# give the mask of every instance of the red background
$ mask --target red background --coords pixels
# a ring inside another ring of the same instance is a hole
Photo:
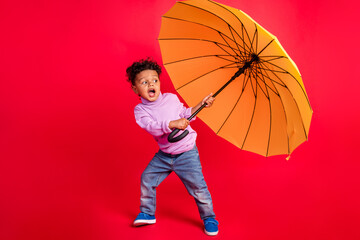
[[[206,239],[194,202],[176,175],[171,175],[158,188],[157,225],[134,229],[131,225],[139,210],[140,175],[157,148],[151,136],[137,126],[133,116],[133,109],[139,100],[125,80],[125,68],[134,61],[149,55],[161,63],[159,46],[157,41],[162,15],[174,4],[175,0],[133,1],[98,0],[88,1],[5,1],[0,2],[0,221],[0,239],[98,239],[102,240],[123,239]],[[219,2],[241,9],[276,36],[299,67],[314,112],[308,141],[296,149],[288,162],[283,156],[266,158],[240,150],[217,136],[199,119],[192,124],[199,134],[197,143],[200,153],[205,177],[213,197],[214,206],[220,225],[219,239],[309,239],[340,240],[360,239],[359,225],[360,209],[360,163],[357,155],[360,114],[358,60],[359,55],[358,10],[357,1],[264,0],[254,1],[219,0]],[[162,92],[175,92],[166,72],[162,76]]]

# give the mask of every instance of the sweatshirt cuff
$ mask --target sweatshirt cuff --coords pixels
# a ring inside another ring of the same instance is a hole
[[[167,120],[163,122],[163,124],[162,128],[164,132],[165,133],[171,133],[172,131],[169,127],[170,120]]]

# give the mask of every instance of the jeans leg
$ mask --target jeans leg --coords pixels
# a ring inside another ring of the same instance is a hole
[[[153,158],[144,171],[141,176],[141,188],[140,207],[140,211],[147,214],[151,215],[155,215],[156,205],[156,188],[172,171],[168,162],[167,159],[162,157],[157,153]]]
[[[189,151],[184,153],[177,158],[174,162],[174,170],[181,180],[185,186],[190,195],[193,196],[197,205],[201,219],[203,220],[210,217],[215,218],[215,215],[213,209],[212,199],[203,175],[201,165],[197,148],[195,148]]]

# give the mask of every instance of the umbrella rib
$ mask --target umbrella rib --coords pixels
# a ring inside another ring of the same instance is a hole
[[[236,44],[237,49],[239,52],[239,53],[238,55],[235,51],[225,39],[219,31],[219,34],[222,38],[227,44],[230,49],[234,51],[233,52],[237,55],[236,56],[242,59],[243,60],[242,56],[240,55],[241,51],[239,48],[238,44]],[[234,38],[233,33],[232,33],[230,25],[228,25],[230,32],[233,38]],[[236,43],[234,40],[233,41]]]
[[[272,125],[272,111],[271,100],[270,95],[268,89],[272,90],[278,97],[279,95],[279,93],[277,93],[265,83],[265,79],[263,79],[264,83],[266,87],[265,89],[267,93],[266,94],[260,85],[259,83],[258,85],[263,92],[264,94],[267,98],[269,102],[269,112],[270,110],[269,119],[269,130],[267,146],[266,156],[269,156],[269,152],[271,139]],[[281,103],[284,114],[285,120],[287,121],[286,113],[284,109],[284,104],[281,98],[280,99]],[[253,75],[260,78],[264,78],[265,75],[261,73],[261,75],[260,76],[252,72]],[[290,149],[289,141],[289,137],[287,133],[287,137],[288,143],[287,142],[288,148],[288,153],[290,153],[289,149]],[[276,88],[274,84],[275,90]],[[268,77],[269,79],[271,78],[269,77]]]
[[[228,38],[230,38],[229,37],[225,35],[221,32],[218,32],[218,33],[227,45],[223,44],[220,45],[224,45],[231,49],[236,55],[238,57],[242,60],[245,60],[245,56],[246,57],[244,53],[246,52],[246,51],[245,47],[241,48],[243,49],[243,52],[240,50],[239,45],[234,39],[229,39],[234,42],[236,46],[236,48],[231,47],[229,43],[228,43],[224,37],[224,36]],[[228,25],[229,27],[229,29],[232,35],[232,37],[234,37],[232,31],[230,27],[230,25]],[[235,52],[237,51],[234,50],[238,50],[239,52],[239,54]],[[221,49],[225,51],[226,52],[228,52],[223,49],[223,48]],[[213,42],[216,44],[217,44],[217,42]],[[230,53],[228,54],[232,56],[234,56],[230,54]],[[243,54],[241,54],[242,52]]]
[[[218,18],[220,19],[227,24],[228,24],[224,19],[217,15],[205,9],[195,6],[192,5],[184,2],[178,2],[176,3],[186,5],[188,6],[199,9],[213,15]],[[237,16],[226,8],[221,5],[220,5],[217,3],[212,1],[208,1],[215,4],[223,8],[228,11],[238,19],[242,26],[242,28],[244,28],[247,35],[249,42],[250,40],[250,38],[243,23],[241,21]],[[247,46],[244,39],[242,38],[241,37],[238,32],[234,29],[233,29],[234,31],[243,41],[249,49],[250,50],[251,48]],[[190,22],[189,20],[188,22]]]
[[[271,81],[276,83],[283,87],[287,88],[286,85],[276,73],[280,73],[289,74],[289,73],[285,71],[286,72],[282,72],[274,70],[273,70],[269,68],[264,64],[261,61],[259,64],[264,67],[262,67],[258,69],[264,70],[265,73],[270,72],[281,82],[281,84],[273,79],[267,74],[267,76]],[[291,76],[293,77],[292,74]]]
[[[265,84],[265,90],[264,89],[262,89],[261,85],[257,82],[259,87],[262,91],[268,100],[269,104],[269,108],[270,112],[269,117],[269,130],[267,146],[266,156],[270,155],[269,154],[270,141],[272,125],[272,113],[271,104],[270,95],[268,89],[269,88],[272,90],[270,87],[267,87],[268,86],[265,82],[265,80],[263,80],[264,84]],[[252,72],[252,73],[256,79],[263,77],[263,75],[259,76],[259,75]],[[258,68],[258,65],[255,65],[255,68]],[[256,72],[258,72],[257,69]],[[266,94],[265,91],[266,90]]]
[[[250,80],[250,75],[247,75],[244,74],[244,80],[242,91],[244,91],[245,88],[247,84]],[[248,77],[246,78],[245,79],[246,76]]]
[[[278,73],[286,74],[290,74],[286,71],[282,71],[278,70],[271,69],[273,70],[268,70],[270,71]],[[267,69],[260,67],[258,68],[262,70],[267,70]]]
[[[271,139],[272,127],[272,110],[270,96],[269,98],[269,112],[270,110],[269,117],[269,134],[268,138],[267,149],[266,156],[269,156],[269,151]]]
[[[195,78],[183,85],[175,89],[178,90],[197,80],[202,77],[204,77],[204,76],[216,71],[221,69],[226,68],[234,64],[235,63],[230,63],[232,64],[225,65],[217,68],[205,73],[202,75]]]
[[[246,75],[244,72],[244,77],[243,86],[239,97],[234,106],[228,115],[219,129],[216,134],[218,134],[226,123],[230,117],[236,107],[242,96],[242,94],[243,94],[247,84],[248,84],[249,81],[245,81]],[[250,75],[246,78],[249,79],[250,79]]]
[[[234,64],[238,63],[236,62],[238,61],[233,61],[222,56],[229,56],[227,55],[200,55],[202,56],[198,56],[189,58],[185,58],[183,59],[170,62],[164,63],[164,65],[168,65],[172,64],[186,61],[200,58],[212,57],[216,57],[230,62]]]
[[[257,97],[257,90],[256,86],[257,82],[254,87],[253,81],[251,81],[252,80],[250,77],[250,82],[253,92],[255,97]],[[249,76],[251,75],[251,71],[248,72],[250,73]]]
[[[270,144],[271,140],[272,126],[272,111],[271,100],[270,95],[267,89],[268,88],[266,88],[268,95],[269,111],[270,111],[269,116],[269,133],[268,137],[267,150],[266,156],[270,155],[269,154]]]
[[[274,40],[275,39],[272,39],[259,53],[256,55],[260,55]]]
[[[270,81],[271,80],[273,82],[274,82],[284,87],[286,87],[286,85],[276,73],[277,71],[272,70],[267,67],[265,67],[267,66],[261,63],[263,62],[261,62],[258,64],[265,66],[260,68],[259,66],[259,69],[264,71],[265,73],[270,72],[278,79],[281,83],[278,82],[273,79],[267,74],[267,75]]]
[[[244,36],[244,29],[242,26],[241,31],[242,37],[245,37]],[[245,41],[242,41],[243,45],[243,49],[245,49],[245,43],[246,45]],[[240,38],[242,39],[244,38]]]
[[[268,89],[269,89],[277,95],[279,95],[279,94],[276,87],[273,82],[273,81],[266,73],[266,76],[263,72],[259,71],[257,73],[260,78]],[[266,81],[266,79],[268,79],[270,83],[268,84]]]
[[[300,87],[303,93],[306,98],[307,101],[310,108],[311,109],[310,103],[308,98],[305,92],[305,91],[297,79],[289,72],[275,64],[270,62],[266,62],[269,64],[282,70],[283,70],[283,72],[275,70],[272,70],[268,68],[263,70],[267,70],[273,72],[276,77],[280,80],[280,76],[279,78],[274,72],[282,73],[290,75],[296,82]],[[265,67],[267,66],[265,65],[264,65]],[[285,83],[284,84],[285,86]]]
[[[251,41],[251,46],[253,46],[253,42],[254,42],[256,36],[256,41],[255,52],[257,52],[258,42],[258,32],[256,24],[255,25],[255,31],[253,37],[253,39]]]
[[[236,56],[239,56],[235,51],[238,48],[234,48],[227,44],[225,44],[214,41],[204,39],[192,38],[162,38],[157,40],[162,41],[201,41],[213,43],[217,45],[222,45],[227,47],[234,51],[235,55],[236,53]],[[234,56],[233,55],[227,52],[230,56]],[[224,41],[227,43],[225,40]],[[219,31],[218,33],[220,33]],[[220,35],[221,37],[221,34]],[[241,51],[240,52],[241,54]]]
[[[281,70],[285,73],[290,74],[287,70],[275,64],[270,61],[267,61],[267,63]],[[296,78],[295,80],[297,81]]]
[[[253,122],[255,112],[257,100],[257,96],[255,94],[255,101],[252,114],[250,122],[248,127],[247,132],[244,139],[241,149],[243,149],[247,138],[252,124]]]
[[[242,31],[245,30],[246,35],[250,43],[250,37],[245,27],[244,26],[244,25],[237,15],[235,14],[227,8],[220,4],[216,2],[209,0],[208,1],[224,9],[230,13],[240,22],[242,27]],[[241,39],[244,41],[242,42],[246,44],[244,38],[244,34],[242,34],[243,37],[240,36],[238,32],[234,29],[234,30],[240,38]],[[254,50],[251,45],[249,48],[249,49],[251,53],[251,49]],[[224,22],[226,22],[225,19]]]
[[[276,87],[273,83],[273,81],[268,75],[266,71],[264,75],[261,71],[261,70],[257,73],[260,73],[260,78],[263,78],[263,81],[267,87],[268,97],[269,101],[270,117],[270,122],[269,137],[268,142],[267,153],[266,155],[268,156],[270,144],[271,138],[270,139],[271,135],[272,128],[271,130],[272,123],[271,125],[272,120],[271,116],[272,116],[271,100],[269,92],[268,93],[268,88],[274,92],[277,96],[281,96],[280,95],[277,91],[276,93],[277,89]],[[270,87],[269,86],[265,81],[265,77],[267,77],[269,79],[276,91],[275,91]],[[285,109],[284,111],[284,104],[281,98],[279,98],[281,102],[282,107],[284,114],[285,120],[287,121]],[[288,154],[289,152],[289,138],[287,133],[287,137],[288,143],[287,142],[288,148]],[[266,73],[266,76],[265,75]]]
[[[281,102],[281,104],[285,120],[285,121],[288,125],[288,120],[287,115],[285,109],[284,103],[278,92],[277,95],[278,95]],[[290,144],[289,135],[287,132],[286,137],[287,135],[287,140],[288,154],[290,154]],[[286,84],[282,85],[275,81],[270,78],[270,75],[269,77],[266,71],[265,72],[267,76],[270,80],[272,82],[274,81],[275,82],[281,86],[286,88]],[[277,77],[278,77],[275,73],[274,75]],[[275,89],[277,89],[275,85],[274,84]],[[282,80],[280,79],[279,79],[280,81]]]
[[[277,71],[275,70],[271,70],[268,68],[269,71],[275,72],[284,73],[288,74],[295,80],[302,90],[303,93],[307,100],[308,104],[311,110],[311,108],[310,103],[306,93],[304,89],[301,85],[299,81],[289,72],[282,68],[270,62],[267,63],[269,64],[280,69],[284,71],[284,72]],[[273,75],[275,75],[280,79],[276,74]],[[264,65],[265,67],[267,66],[265,65]]]
[[[281,67],[271,62],[271,61],[281,58],[280,56],[274,59],[268,60],[262,60],[262,56],[261,58],[261,62],[263,63],[265,62],[277,68],[277,69],[281,69],[279,70],[270,70],[270,71],[282,73],[287,74],[289,74],[297,81],[295,77],[291,75],[288,71]],[[287,57],[283,57],[283,58],[287,58],[288,59]],[[283,71],[280,71],[281,70]]]
[[[250,74],[246,74],[244,71],[244,78],[243,87],[239,97],[235,105],[217,132],[218,135],[219,133],[223,127],[230,117],[239,101],[242,96],[243,93],[245,88],[249,81],[251,82],[250,78]],[[248,127],[247,132],[244,139],[242,144],[241,149],[243,149],[248,135],[253,121],[256,105],[257,96],[254,92],[255,100],[255,102],[251,119]],[[250,83],[251,85],[253,84],[251,83]],[[248,80],[245,80],[246,79]]]
[[[268,96],[265,91],[261,86],[259,83],[258,78],[259,76],[256,74],[252,72],[249,74],[252,75],[256,82],[256,87],[257,85],[264,94],[268,99]],[[266,88],[266,84],[264,83],[265,84],[265,88]]]
[[[278,55],[280,56],[274,55],[272,56],[270,55],[266,56],[261,56],[261,61],[264,62],[268,62],[276,60],[283,58],[287,58],[288,57],[282,56]],[[265,60],[263,59],[267,57],[271,57],[273,59],[269,59]]]
[[[247,80],[245,83],[245,78],[244,76],[243,87],[239,96],[235,104],[234,105],[234,106],[222,124],[216,133],[218,135],[221,130],[231,116],[233,112],[237,106],[241,98],[243,93],[244,93],[244,90],[248,82]]]
[[[239,101],[242,96],[243,91],[242,91],[236,102],[234,106],[224,121],[216,133],[218,135],[221,130],[228,120],[232,114],[237,105]]]
[[[274,82],[275,82],[280,85],[282,86],[284,86],[274,80],[270,78],[270,77],[267,73],[266,71],[262,72],[261,69],[258,69],[257,74],[260,75],[261,78],[265,85],[277,95],[279,96],[279,94],[276,87],[273,83]],[[267,85],[265,78],[267,78],[270,82],[272,84],[273,88],[272,89],[268,83]]]
[[[229,29],[232,36],[233,40],[236,44],[237,50],[238,48],[239,53],[241,53],[241,51],[239,47],[239,43],[238,45],[237,43],[234,36],[233,31],[230,25],[228,24]],[[244,57],[240,54],[238,55],[241,60],[245,60]],[[245,53],[245,48],[244,51]]]
[[[231,54],[222,47],[217,43],[214,42],[216,46],[217,46],[226,53],[230,56],[233,56],[234,58],[234,55]],[[236,56],[240,56],[236,54],[237,53],[232,49],[234,48],[229,48],[232,50],[233,50],[233,51],[236,55]],[[236,57],[235,58],[236,60]]]
[[[163,18],[166,18],[179,21],[186,22],[199,25],[210,29],[218,33],[219,33],[224,36],[230,40],[234,42],[235,45],[239,46],[239,44],[230,37],[228,36],[224,33],[212,27],[199,23],[182,19],[173,17],[163,16]],[[157,40],[163,40],[180,39],[181,41],[181,38],[171,38],[165,39],[167,38],[162,39],[160,38]],[[205,39],[193,39],[196,40],[201,40],[205,41]],[[246,49],[245,47],[241,47],[245,50],[244,51],[245,53]],[[229,27],[231,26],[229,25],[228,25]],[[181,3],[183,2],[178,2]],[[226,23],[225,20],[224,22]],[[209,41],[208,39],[207,41]],[[225,45],[224,43],[223,45]]]
[[[299,114],[301,117],[302,119],[302,116],[300,110],[300,109],[297,102],[289,88],[288,88],[285,83],[283,87],[285,87],[292,97],[296,105],[297,110]],[[304,124],[303,120],[302,122],[301,120],[303,131],[304,129],[304,133],[307,140],[308,138]],[[275,73],[274,74],[278,79],[280,79]],[[294,78],[294,76],[289,73],[288,74]],[[305,95],[306,99],[307,99],[306,93]],[[271,70],[269,69],[269,71],[273,71]],[[265,67],[267,66],[265,65],[264,65]],[[311,107],[310,108],[311,110]],[[286,112],[285,113],[286,115]]]

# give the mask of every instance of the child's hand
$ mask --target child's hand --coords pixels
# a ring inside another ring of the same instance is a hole
[[[204,98],[202,102],[202,104],[206,103],[208,104],[204,107],[210,108],[208,107],[211,107],[215,99],[215,98],[212,97],[213,94],[211,92],[211,94]]]
[[[189,120],[185,119],[186,118],[182,118],[177,120],[171,121],[170,120],[169,127],[171,129],[176,128],[178,129],[185,130],[189,124]]]

